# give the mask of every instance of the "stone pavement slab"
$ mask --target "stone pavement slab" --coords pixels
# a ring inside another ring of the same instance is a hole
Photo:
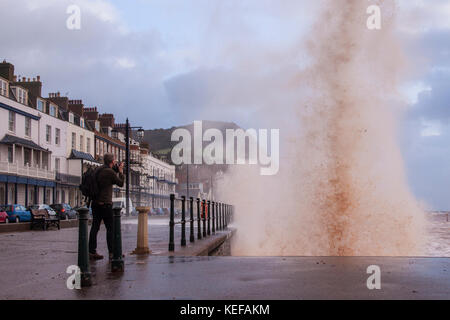
[[[339,299],[450,299],[450,285],[449,258],[380,258],[304,257],[177,257],[154,256],[146,258],[127,257],[124,274],[111,274],[106,260],[92,264],[93,278],[93,287],[77,290],[70,290],[65,287],[68,275],[64,273],[65,263],[59,261],[51,268],[52,272],[44,272],[33,279],[21,279],[15,283],[1,284],[0,299],[135,299],[230,300],[262,300]],[[369,265],[379,265],[382,271],[381,290],[368,290],[366,284],[368,276],[366,270]]]
[[[167,219],[152,220],[149,224],[150,249],[154,250],[154,254],[147,256],[128,255],[136,246],[136,223],[132,220],[125,220],[123,224],[123,251],[127,254],[125,258],[125,272],[121,274],[110,274],[108,260],[103,260],[92,263],[93,287],[80,290],[67,290],[66,282],[69,276],[66,272],[68,266],[77,264],[77,228],[70,229],[8,233],[0,234],[0,299],[192,299],[196,300],[221,299],[411,299],[450,299],[450,258],[388,258],[298,257],[210,257],[166,256],[168,237]],[[368,276],[366,270],[369,265],[378,265],[381,269],[382,290],[368,290],[366,284]],[[99,234],[99,252],[106,253],[104,226]],[[179,250],[179,229],[175,250]]]

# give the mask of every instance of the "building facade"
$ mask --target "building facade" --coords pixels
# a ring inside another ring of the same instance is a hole
[[[0,93],[0,141],[0,204],[12,204],[17,203],[26,205],[34,203],[53,201],[53,196],[55,188],[55,174],[52,168],[52,151],[48,145],[43,145],[40,128],[49,123],[53,123],[53,119],[47,118],[32,105],[34,95],[29,88],[31,83],[39,85],[40,81],[39,77],[31,81],[24,78],[19,82],[14,74],[14,65],[4,62],[0,66],[0,85],[2,89]]]
[[[150,190],[152,207],[155,208],[170,208],[170,194],[175,193],[175,187],[177,183],[177,179],[175,177],[175,166],[167,163],[149,154],[144,161],[148,162],[147,163],[147,167],[149,187]]]
[[[112,153],[118,161],[125,161],[126,157],[125,124],[115,124],[114,114],[99,114],[96,107],[92,108],[85,107],[82,100],[70,100],[58,92],[50,93],[48,97],[42,97],[42,83],[39,76],[32,79],[14,76],[14,65],[3,61],[0,65],[0,124],[0,164],[0,204],[22,204],[26,206],[32,204],[68,203],[73,206],[83,205],[83,199],[79,189],[83,173],[91,166],[100,166],[103,162],[103,154]],[[130,138],[130,196],[133,204],[165,208],[169,207],[169,195],[175,192],[175,167],[154,157],[146,145],[142,145],[134,139]],[[125,187],[114,189],[114,197],[125,197]]]

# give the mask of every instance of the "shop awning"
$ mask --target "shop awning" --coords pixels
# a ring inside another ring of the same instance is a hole
[[[92,162],[97,162],[91,154],[75,150],[76,149],[72,149],[69,159],[77,159],[86,160]]]

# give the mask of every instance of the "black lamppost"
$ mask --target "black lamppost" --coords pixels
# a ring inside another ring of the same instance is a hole
[[[187,199],[191,198],[190,197],[189,190],[189,164],[186,164],[187,173],[186,174],[186,178],[187,182],[186,180],[187,192]]]
[[[126,148],[126,215],[129,216],[130,214],[129,202],[130,196],[130,180],[129,182],[130,174],[130,169],[129,171],[130,165],[130,138],[129,136],[130,130],[137,129],[137,133],[138,139],[142,139],[144,136],[145,132],[143,128],[139,126],[137,127],[130,127],[128,117],[126,120],[125,132]]]
[[[156,187],[155,176],[155,171],[153,166],[152,171],[152,177],[153,181],[151,189],[152,199],[152,208],[153,210],[155,206],[154,202],[154,198],[156,190],[155,185]]]

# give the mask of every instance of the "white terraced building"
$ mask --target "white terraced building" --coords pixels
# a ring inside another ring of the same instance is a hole
[[[0,98],[0,204],[25,204],[52,202],[55,174],[52,168],[52,150],[42,144],[40,126],[48,124],[48,119],[44,119],[39,111],[28,106],[29,91],[4,77],[0,77],[0,87],[2,88]]]
[[[83,201],[79,188],[83,172],[90,166],[99,166],[104,153],[112,152],[118,160],[125,160],[125,145],[124,124],[115,125],[113,114],[98,115],[97,108],[85,108],[81,100],[71,100],[56,93],[50,93],[48,98],[42,97],[42,83],[39,76],[33,79],[17,78],[14,74],[14,66],[4,61],[0,66],[0,205],[11,204],[29,205],[36,204],[68,203],[73,206],[82,205]],[[148,148],[143,147],[134,140],[130,138],[130,196],[133,202],[157,208],[169,208],[169,194],[176,192],[175,167],[152,156]],[[114,197],[125,197],[125,188],[114,188]]]
[[[74,117],[60,102],[59,95],[51,94],[49,98],[43,98],[41,94],[42,84],[39,76],[31,80],[24,78],[18,79],[14,74],[14,65],[4,62],[0,66],[0,123],[4,121],[0,128],[0,204],[20,204],[27,205],[37,203],[68,203],[73,206],[82,205],[82,200],[79,190],[81,180],[83,160],[77,156],[81,156],[93,160],[93,156],[84,154],[94,149],[94,133],[84,127],[84,121],[78,117]]]

